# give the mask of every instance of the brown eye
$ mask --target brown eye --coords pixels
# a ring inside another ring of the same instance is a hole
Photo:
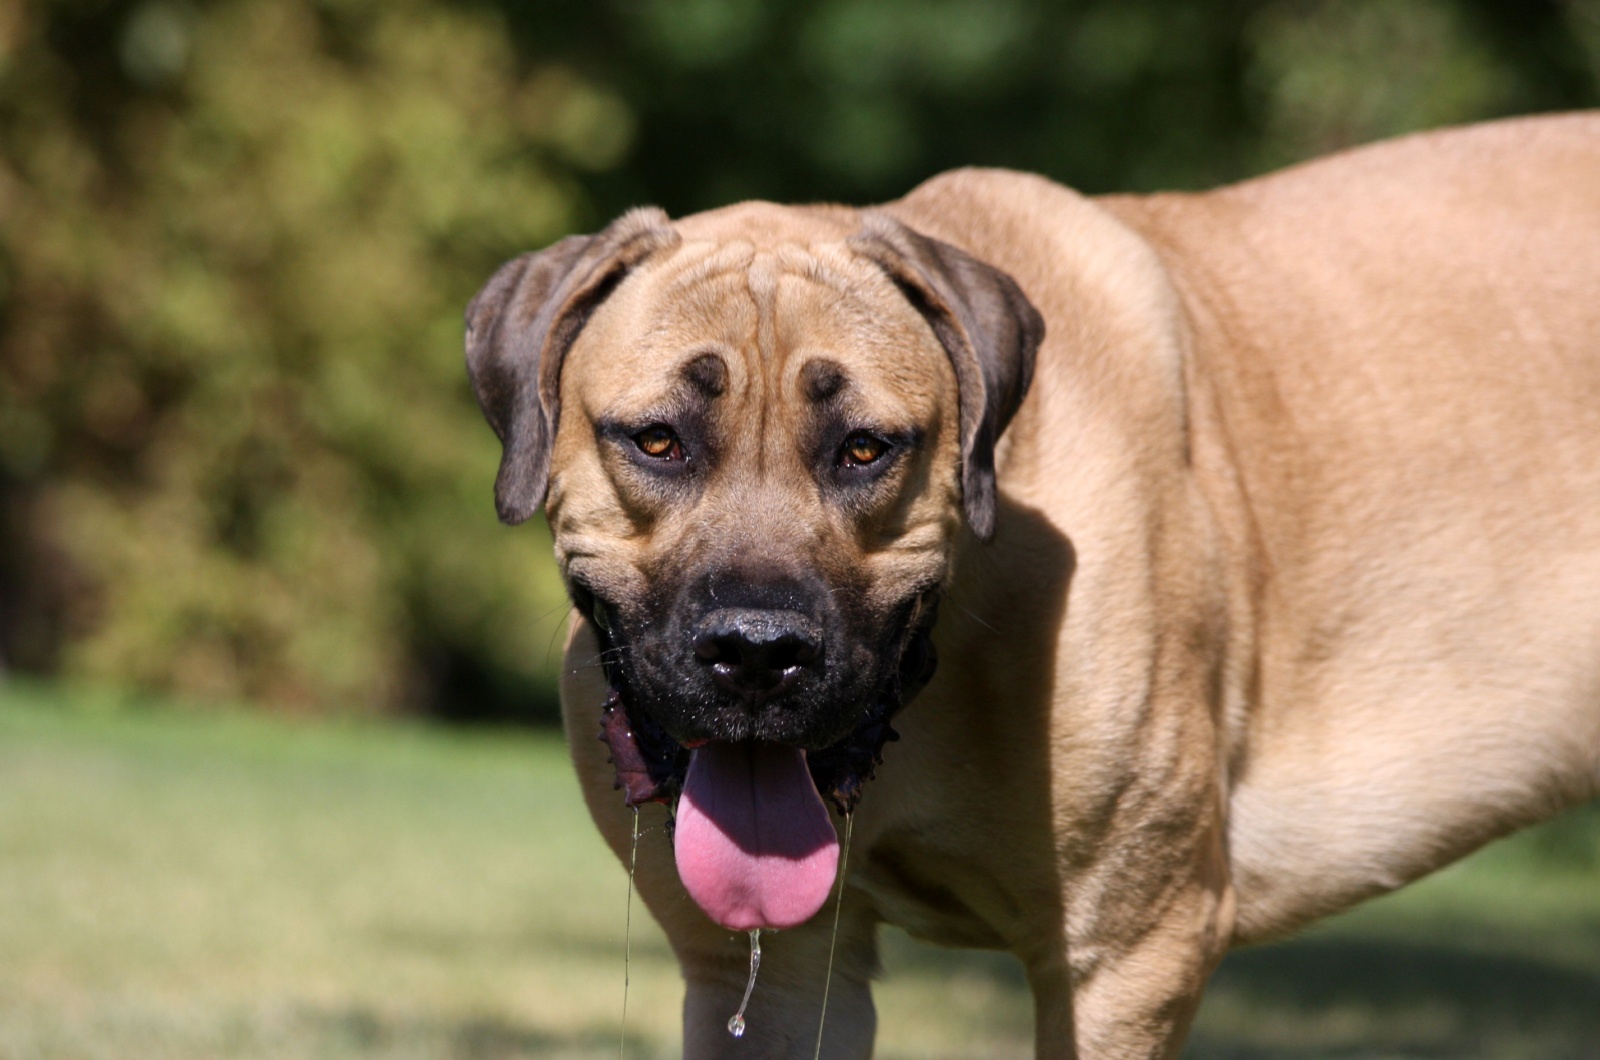
[[[656,425],[647,428],[634,436],[634,441],[639,450],[649,456],[661,459],[681,459],[683,454],[681,445],[675,433],[668,426]]]
[[[841,462],[847,466],[861,466],[871,464],[880,459],[888,449],[888,445],[884,440],[863,432],[858,432],[848,437],[843,445]]]

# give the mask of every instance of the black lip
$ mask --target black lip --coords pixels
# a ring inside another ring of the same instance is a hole
[[[582,583],[574,582],[570,587],[571,599],[595,632],[601,666],[607,678],[607,696],[601,711],[600,738],[612,751],[608,760],[617,771],[614,787],[624,791],[625,803],[632,808],[653,801],[674,807],[687,771],[689,751],[675,741],[647,714],[633,708],[626,693],[627,685],[621,650],[613,633],[617,619],[615,609]]]
[[[648,713],[635,707],[622,654],[612,632],[616,620],[615,611],[585,586],[572,585],[573,602],[594,627],[608,688],[601,714],[599,739],[607,744],[616,774],[615,788],[623,791],[625,804],[632,807],[659,801],[674,810],[687,773],[691,750],[671,737]],[[891,720],[931,679],[938,661],[930,635],[937,616],[937,589],[920,594],[904,609],[899,644],[899,664],[880,689],[864,719],[841,741],[807,754],[808,766],[817,789],[844,816],[852,812],[881,761],[885,744],[899,739]]]

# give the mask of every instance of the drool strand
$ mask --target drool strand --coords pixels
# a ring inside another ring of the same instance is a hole
[[[633,896],[639,834],[639,812],[637,807],[633,807],[632,842],[629,866],[629,877],[625,921],[624,983],[619,1051],[619,1060],[625,1060],[625,1053],[631,954],[631,904]]]
[[[845,814],[846,824],[839,869],[839,880],[826,974],[814,1056],[814,1060],[820,1060],[833,965],[842,908],[842,902],[853,827],[853,814]]]
[[[745,1013],[755,985],[761,957],[760,942],[761,929],[757,928],[749,931],[751,947],[749,979],[738,1010],[729,1020],[727,1024],[728,1032],[735,1038],[742,1038],[746,1028]]]

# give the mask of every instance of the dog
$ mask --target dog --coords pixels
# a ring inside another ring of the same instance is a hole
[[[468,307],[466,349],[473,389],[504,450],[495,489],[499,516],[516,524],[543,505],[575,609],[562,696],[572,755],[593,819],[625,864],[638,822],[637,887],[683,966],[686,1057],[867,1057],[873,1048],[875,927],[885,921],[936,944],[1009,949],[1027,969],[1041,1058],[1177,1056],[1209,973],[1224,954],[1408,883],[1494,838],[1600,793],[1600,115],[1524,118],[1407,137],[1206,193],[1086,198],[1038,176],[977,168],[943,174],[880,208],[741,204],[673,221],[651,208],[505,264]],[[761,928],[764,957],[741,1040],[724,1028],[747,986],[748,930]]]

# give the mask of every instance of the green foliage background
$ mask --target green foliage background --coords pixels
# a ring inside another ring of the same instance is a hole
[[[460,308],[499,261],[645,201],[681,213],[741,198],[881,200],[946,167],[977,162],[1037,170],[1087,191],[1206,186],[1358,142],[1439,124],[1600,103],[1600,0],[578,0],[32,0],[0,0],[0,658],[9,667],[209,700],[244,699],[293,710],[426,710],[457,716],[549,717],[563,603],[541,527],[510,532],[494,522],[490,493],[498,446],[476,412],[460,363]]]

